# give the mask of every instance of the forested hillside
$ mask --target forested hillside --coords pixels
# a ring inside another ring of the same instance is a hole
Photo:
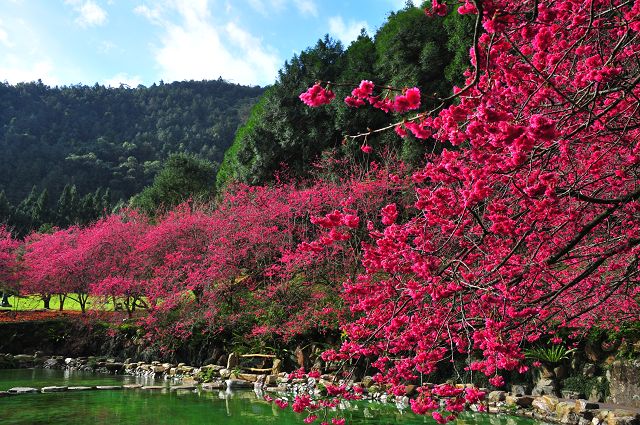
[[[110,201],[125,200],[148,186],[171,153],[187,152],[214,163],[220,162],[238,127],[247,117],[251,107],[264,90],[259,87],[247,87],[228,83],[220,79],[216,81],[188,81],[134,88],[108,88],[98,85],[91,86],[49,87],[39,82],[11,85],[0,83],[0,190],[4,191],[6,198],[0,195],[0,211],[9,201],[15,208],[31,193],[34,198],[41,197],[50,208],[55,207],[67,185],[75,185],[76,197],[90,196],[103,198],[108,189]]]

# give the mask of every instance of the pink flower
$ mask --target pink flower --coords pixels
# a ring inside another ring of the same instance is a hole
[[[347,105],[351,107],[359,107],[364,105],[365,104],[364,100],[361,99],[353,96],[349,96],[344,99],[344,100]]]
[[[414,87],[406,90],[403,95],[396,96],[393,103],[393,108],[395,112],[401,113],[420,108],[420,92],[418,88]]]
[[[280,399],[276,399],[275,402],[276,405],[282,409],[284,409],[288,406],[288,402],[284,400]]]
[[[477,388],[475,387],[471,387],[473,388],[466,388],[465,391],[465,399],[468,403],[472,403],[472,404],[476,403],[481,400],[485,397],[485,392],[481,391]]]
[[[432,132],[424,127],[422,123],[410,122],[405,122],[405,126],[416,138],[421,139],[426,139],[432,136]]]
[[[344,418],[333,418],[332,420],[332,424],[335,425],[344,425],[346,421],[345,420]]]
[[[440,412],[434,411],[432,414],[433,419],[437,421],[436,422],[440,424],[444,424],[447,422],[446,418],[444,418]]]
[[[315,379],[320,378],[321,375],[319,371],[317,370],[313,370],[308,373],[308,377],[317,378]],[[357,221],[359,221],[359,218],[356,217]],[[345,216],[345,220],[346,218],[348,216]],[[346,222],[345,225],[347,225]]]
[[[382,223],[387,226],[393,224],[397,219],[398,215],[397,208],[395,204],[388,204],[388,205],[381,209],[382,217]]]
[[[303,422],[307,424],[313,423],[317,418],[317,415],[310,415],[304,419]]]
[[[438,16],[445,16],[447,13],[447,9],[446,4],[440,3],[440,2],[436,0],[432,0],[432,13],[436,14]]]
[[[537,138],[545,140],[550,140],[556,137],[557,134],[555,126],[555,122],[541,115],[535,114],[530,117],[530,123],[529,130],[532,135]]]
[[[367,154],[371,154],[373,152],[373,148],[371,146],[367,145],[362,145],[360,148],[361,151]]]
[[[382,110],[387,113],[391,111],[392,110],[394,106],[394,102],[388,98],[380,99],[379,96],[370,96],[368,99],[369,103],[374,107]]]
[[[295,400],[292,406],[292,408],[296,413],[300,413],[305,410],[305,409],[311,405],[311,400],[309,396],[307,395],[299,395],[301,396],[296,396]]]
[[[469,0],[465,0],[465,4],[459,7],[458,9],[458,13],[462,15],[469,14],[473,14],[477,13],[477,10],[474,4],[472,4]]]
[[[501,387],[505,384],[504,379],[502,376],[498,375],[495,376],[489,379],[489,383],[494,386],[497,387]]]
[[[355,97],[360,98],[366,98],[370,96],[373,92],[373,90],[375,86],[373,82],[366,80],[362,80],[359,86],[352,91],[352,95]]]
[[[298,97],[307,105],[311,107],[317,107],[325,104],[329,104],[335,97],[335,94],[331,91],[323,88],[317,83],[303,93]]]

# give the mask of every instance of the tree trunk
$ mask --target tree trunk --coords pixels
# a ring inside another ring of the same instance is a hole
[[[86,310],[86,306],[88,298],[88,295],[86,294],[78,294],[78,299],[80,306],[81,310],[81,314],[82,312],[84,314]]]
[[[199,288],[194,288],[192,291],[194,295],[196,304],[200,304],[203,293],[204,292],[203,289],[198,287]]]
[[[45,296],[42,296],[41,298],[44,304],[44,309],[50,310],[50,304],[51,296],[49,295]]]

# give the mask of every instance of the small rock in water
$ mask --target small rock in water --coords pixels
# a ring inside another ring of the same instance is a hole
[[[516,405],[527,408],[532,406],[533,400],[534,402],[534,397],[525,395],[526,396],[517,397],[516,400]]]
[[[39,389],[28,387],[14,387],[8,390],[9,393],[18,394],[33,393],[37,393]]]
[[[247,381],[235,379],[230,379],[226,381],[227,387],[228,390],[241,389],[252,389],[253,387],[253,383]]]
[[[504,401],[506,397],[506,393],[503,391],[493,391],[488,394],[488,401],[496,403],[494,402]]]
[[[124,364],[122,363],[107,363],[105,366],[107,370],[111,372],[115,372],[120,371],[124,369]]]
[[[203,383],[201,387],[202,389],[207,391],[223,389],[225,388],[225,383],[221,381],[212,381],[214,382]]]
[[[43,368],[48,369],[56,368],[59,367],[59,364],[57,360],[52,358],[53,359],[47,359],[43,364]]]
[[[102,390],[119,390],[123,388],[122,386],[113,386],[103,385],[99,385],[95,387],[97,388],[95,389]]]
[[[46,387],[43,387],[41,390],[42,394],[43,393],[64,392],[68,390],[68,387],[66,386],[50,386]]]
[[[95,387],[85,386],[71,386],[73,387],[68,387],[68,390],[71,391],[84,391],[93,390],[94,388]]]
[[[524,385],[519,384],[515,384],[511,386],[511,391],[512,395],[518,397],[526,395],[528,391],[527,387]]]
[[[174,386],[170,387],[170,390],[173,391],[181,391],[179,390],[186,391],[192,391],[196,389],[196,386],[190,385],[177,385],[179,386]]]
[[[19,354],[14,356],[13,357],[14,361],[19,362],[27,362],[32,361],[34,360],[34,356],[25,354]]]

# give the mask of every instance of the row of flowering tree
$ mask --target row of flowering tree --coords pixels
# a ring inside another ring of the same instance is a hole
[[[396,216],[401,206],[390,204],[382,210],[384,224],[370,229],[371,242],[363,247],[362,263],[365,271],[345,284],[344,299],[355,318],[342,324],[348,338],[341,348],[324,354],[330,360],[376,357],[377,379],[401,394],[407,381],[414,381],[463,355],[468,370],[485,374],[493,385],[501,386],[504,371],[525,371],[523,346],[541,338],[559,342],[561,329],[574,336],[596,326],[614,329],[619,323],[640,320],[639,254],[640,244],[640,1],[612,0],[521,1],[475,0],[444,2],[433,0],[426,10],[427,15],[468,14],[477,16],[466,86],[454,88],[451,98],[428,100],[436,108],[421,110],[430,88],[393,89],[364,80],[345,101],[349,106],[377,108],[397,115],[388,128],[400,136],[427,139],[443,147],[442,154],[429,156],[427,165],[414,173],[416,214],[403,220]],[[417,413],[431,412],[440,423],[451,420],[465,405],[465,392],[456,389],[423,386],[412,406]],[[314,108],[335,101],[331,83],[318,82],[299,98]],[[363,141],[363,150],[371,152],[365,141],[376,129],[352,137]]]
[[[407,190],[408,180],[403,180],[389,170],[374,166],[370,172],[334,183],[316,182],[308,185],[280,184],[269,187],[252,187],[239,185],[229,190],[216,206],[184,204],[153,220],[133,210],[109,216],[85,227],[76,227],[29,235],[20,245],[7,234],[11,262],[15,263],[12,281],[19,281],[21,293],[39,296],[48,308],[51,297],[58,297],[61,310],[66,299],[71,299],[78,303],[83,312],[117,305],[131,317],[137,316],[150,337],[170,348],[176,348],[195,333],[218,334],[227,332],[243,332],[249,337],[274,340],[287,340],[311,331],[338,329],[337,321],[341,314],[339,294],[343,280],[359,273],[360,239],[367,234],[361,218],[377,219],[381,207]],[[327,232],[313,224],[326,222],[326,214],[339,225]]]

